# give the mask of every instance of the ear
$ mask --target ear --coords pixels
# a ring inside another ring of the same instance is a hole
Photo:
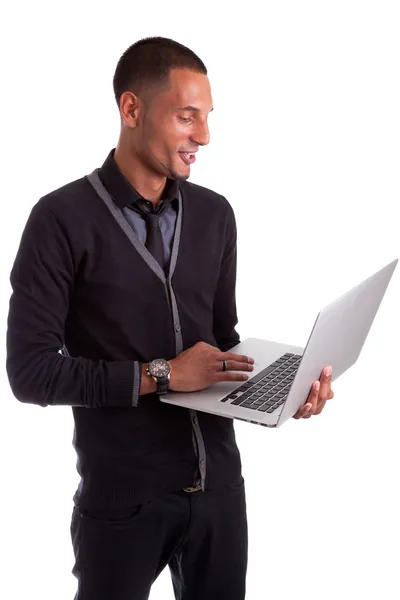
[[[132,128],[136,128],[138,124],[139,117],[141,110],[141,101],[134,93],[130,92],[125,92],[121,95],[120,102],[120,109],[121,119],[125,122],[128,127]]]

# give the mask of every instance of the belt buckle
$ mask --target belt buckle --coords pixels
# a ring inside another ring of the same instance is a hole
[[[183,492],[184,491],[188,493],[191,493],[196,492],[201,490],[201,481],[197,481],[195,486],[191,487],[183,488]]]

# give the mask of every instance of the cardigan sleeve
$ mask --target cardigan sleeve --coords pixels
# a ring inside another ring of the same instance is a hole
[[[237,260],[237,232],[235,216],[232,207],[228,203],[228,211],[225,228],[225,246],[214,300],[213,315],[213,333],[220,350],[227,351],[240,342],[240,337],[235,328],[238,322],[236,303],[236,282]]]
[[[141,375],[140,362],[132,360],[115,361],[95,360],[65,355],[64,332],[75,275],[75,266],[69,238],[60,222],[51,209],[39,201],[33,208],[26,223],[10,276],[12,290],[7,323],[7,348],[6,369],[12,392],[19,401],[43,406],[54,405],[64,405],[94,408],[107,407],[130,407],[138,404]]]

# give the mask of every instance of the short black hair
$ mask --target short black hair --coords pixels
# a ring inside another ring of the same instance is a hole
[[[179,68],[186,69],[207,75],[207,69],[199,57],[191,50],[185,46],[171,39],[162,37],[149,37],[137,41],[126,50],[118,61],[113,80],[114,95],[119,108],[121,95],[127,90],[138,95],[145,90],[164,88],[168,86],[170,71]]]

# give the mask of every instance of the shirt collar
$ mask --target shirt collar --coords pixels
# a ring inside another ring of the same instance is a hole
[[[122,173],[114,159],[115,148],[113,148],[108,155],[98,172],[98,174],[103,184],[112,197],[116,205],[120,208],[130,205],[143,198]],[[162,196],[162,200],[172,202],[173,205],[177,206],[179,190],[179,184],[178,180],[168,179]]]

